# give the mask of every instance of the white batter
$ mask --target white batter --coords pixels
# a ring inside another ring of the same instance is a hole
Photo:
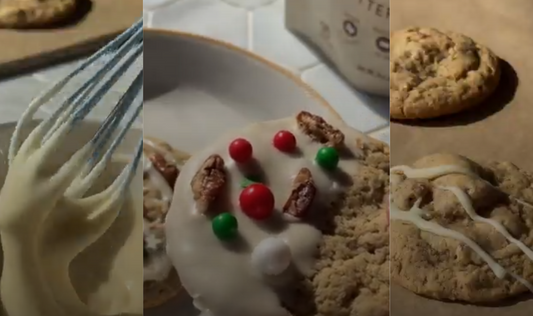
[[[64,194],[86,161],[86,153],[91,150],[87,146],[59,170],[55,176],[51,177],[48,161],[56,159],[61,146],[48,152],[46,147],[39,149],[37,145],[43,135],[34,134],[27,139],[13,161],[0,195],[0,230],[4,260],[0,290],[3,304],[8,316],[89,316],[117,314],[126,315],[142,314],[142,281],[140,277],[142,262],[140,255],[140,239],[130,238],[118,249],[113,249],[112,243],[107,243],[107,249],[102,247],[102,243],[120,234],[119,230],[126,230],[131,234],[135,229],[122,227],[118,221],[124,221],[131,207],[130,202],[115,198],[116,191],[109,189],[87,198],[67,198]],[[99,288],[91,291],[105,293],[111,297],[91,296],[88,290],[93,272],[106,268],[110,282],[101,284]],[[125,269],[121,274],[115,265],[123,264],[124,259],[133,267],[139,262],[138,281],[130,275],[134,268]],[[115,258],[114,266],[101,267],[109,250],[122,253]],[[85,278],[79,276],[79,271],[85,269]],[[46,146],[55,146],[54,141],[49,141]],[[79,257],[86,263],[76,262]],[[115,234],[110,234],[110,229],[115,230]],[[79,296],[84,295],[85,303]]]

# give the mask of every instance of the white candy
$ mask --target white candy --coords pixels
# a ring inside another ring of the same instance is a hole
[[[288,268],[292,260],[292,256],[290,248],[284,240],[276,237],[270,237],[263,240],[256,246],[251,255],[251,261],[253,266],[260,272],[266,275],[279,275]]]

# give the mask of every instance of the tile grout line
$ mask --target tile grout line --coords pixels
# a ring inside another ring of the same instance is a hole
[[[321,61],[317,61],[311,64],[298,69],[301,74],[303,75],[303,73],[318,67],[324,64]]]
[[[374,135],[372,134],[377,134],[379,133],[390,129],[390,125],[388,125],[384,127],[380,127],[367,132],[368,133],[364,133],[370,136]]]
[[[177,0],[173,0],[171,1],[170,1],[157,5],[150,8],[144,9],[143,7],[143,11],[147,12],[148,13],[152,13],[158,10],[163,9],[167,7],[171,6],[179,1]]]
[[[253,51],[254,47],[253,38],[253,11],[249,10],[247,13],[247,39],[248,43],[247,44],[247,48],[249,51]]]

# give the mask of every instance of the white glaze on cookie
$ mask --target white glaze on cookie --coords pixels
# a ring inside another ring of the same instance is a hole
[[[143,230],[145,245],[148,255],[144,263],[144,281],[164,281],[168,276],[172,270],[172,266],[165,252],[164,246],[166,242],[164,227],[164,217],[170,206],[173,194],[173,189],[163,175],[154,165],[149,156],[154,153],[161,155],[168,163],[174,165],[179,169],[179,163],[175,158],[170,151],[164,148],[160,145],[146,138],[144,140],[143,162],[144,184],[144,191],[157,191],[148,194],[144,194],[144,204],[146,208],[152,208],[160,212],[160,217],[154,220],[150,220],[145,216]]]
[[[173,204],[166,220],[167,252],[178,272],[183,285],[195,301],[195,306],[216,316],[288,316],[289,314],[281,305],[275,290],[290,285],[297,273],[310,276],[315,270],[316,255],[322,235],[320,231],[303,221],[294,219],[290,221],[280,215],[280,211],[290,194],[294,176],[303,168],[309,168],[318,192],[310,214],[322,210],[317,206],[334,200],[342,190],[344,185],[335,175],[341,172],[327,172],[315,164],[314,159],[317,152],[323,145],[313,140],[298,129],[295,118],[291,118],[255,124],[241,131],[230,133],[190,159],[183,169],[177,181]],[[272,191],[275,197],[275,214],[269,221],[269,229],[249,218],[238,208],[238,198],[242,189],[240,185],[245,176],[228,155],[228,146],[235,138],[245,138],[252,144],[254,157],[266,176],[263,181]],[[229,198],[230,202],[221,201],[205,215],[196,211],[190,181],[208,156],[218,153],[224,160],[228,179],[225,198]],[[256,246],[265,238],[276,236],[286,241],[292,253],[292,266],[279,275],[271,276],[259,273],[252,265],[251,254]],[[222,242],[213,235],[209,215],[228,211],[238,219],[241,238],[233,242]],[[272,144],[273,137],[279,130],[288,130],[295,135],[299,152],[292,155],[280,152]],[[354,146],[349,148],[352,157],[339,159],[339,170],[348,170],[352,173],[357,171],[360,166],[355,157],[362,157],[362,152]],[[364,135],[348,128],[342,123],[330,120],[330,124],[340,129],[350,140],[365,139]]]
[[[503,278],[507,275],[511,276],[533,292],[533,285],[525,279],[515,274],[508,271],[498,263],[474,241],[460,233],[424,219],[424,215],[423,210],[419,208],[421,201],[419,198],[409,211],[402,211],[390,201],[390,218],[393,220],[399,220],[411,222],[420,229],[440,236],[452,238],[462,242],[466,244],[484,260],[498,278]],[[481,179],[478,175],[463,167],[454,165],[443,165],[441,166],[426,168],[412,168],[408,166],[398,166],[391,169],[391,183],[394,185],[399,182],[399,173],[408,178],[434,179],[446,175],[455,173],[462,174]],[[521,251],[533,261],[533,251],[520,241],[511,236],[505,227],[496,221],[477,215],[470,198],[465,192],[458,187],[436,187],[439,189],[451,191],[472,220],[486,223],[492,226],[510,242],[518,246]],[[532,207],[533,206],[523,201],[514,198],[510,196],[510,198],[525,206]]]

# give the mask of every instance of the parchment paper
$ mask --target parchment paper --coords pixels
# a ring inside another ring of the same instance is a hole
[[[59,28],[28,30],[12,30],[0,29],[0,77],[10,76],[25,71],[29,71],[35,68],[77,57],[87,54],[95,50],[114,36],[120,33],[142,17],[142,1],[138,0],[84,0],[81,10],[85,11],[80,13],[81,19]]]
[[[495,95],[486,102],[472,111],[418,125],[393,123],[391,127],[391,153],[392,165],[410,163],[422,156],[438,152],[449,152],[461,154],[482,162],[493,160],[509,161],[529,171],[533,171],[533,17],[533,0],[391,0],[391,31],[409,26],[428,26],[460,32],[491,48],[496,54],[506,61],[503,71],[502,82]],[[443,316],[533,316],[533,299],[530,294],[511,302],[506,302],[498,307],[484,307],[440,302],[420,297],[398,286],[393,285],[391,291],[391,316],[415,316],[420,315]]]

